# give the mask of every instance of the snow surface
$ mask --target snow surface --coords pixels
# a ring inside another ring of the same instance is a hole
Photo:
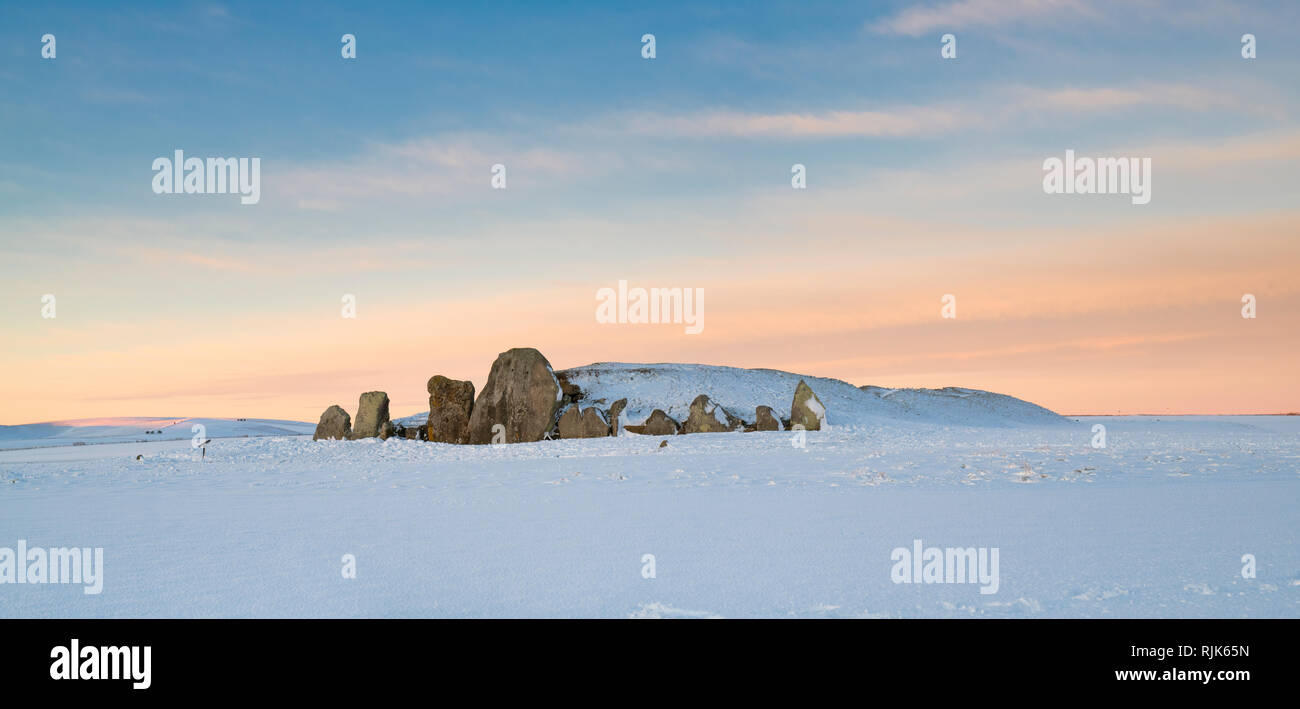
[[[841,426],[805,434],[806,449],[788,432],[637,436],[462,447],[403,440],[312,441],[307,437],[218,438],[200,462],[186,440],[0,451],[0,546],[101,546],[105,555],[104,593],[86,596],[78,586],[0,584],[1,617],[685,617],[1300,617],[1300,417],[1145,417],[1061,419],[1048,425],[958,426],[882,415],[875,426]],[[891,551],[916,539],[928,546],[998,547],[1000,590],[983,596],[974,584],[893,584]],[[833,416],[855,393],[809,380]],[[1107,448],[1091,448],[1095,423],[1107,426]],[[356,555],[357,579],[341,577],[344,554]],[[1243,554],[1257,557],[1257,578],[1242,578]],[[645,554],[655,555],[656,578],[641,577]],[[671,397],[688,405],[695,389]]]
[[[728,425],[728,421],[723,412],[723,407],[719,406],[716,402],[710,401],[708,407],[705,409],[705,413],[714,418],[715,422],[725,429]]]
[[[256,436],[310,434],[315,432],[315,424],[283,420],[164,417],[119,417],[102,419],[86,419],[19,425],[0,426],[0,450],[35,447],[81,445],[168,440],[191,440],[195,434],[193,425],[202,425],[206,438],[247,437]],[[147,435],[146,431],[156,431],[161,432]]]

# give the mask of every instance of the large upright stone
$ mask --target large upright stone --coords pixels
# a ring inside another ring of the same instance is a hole
[[[613,403],[610,408],[608,413],[610,428],[610,435],[615,436],[619,436],[622,425],[621,416],[627,404],[627,399],[623,398]]]
[[[826,409],[812,389],[801,379],[797,386],[792,402],[790,421],[792,431],[798,424],[805,430],[811,431],[820,430],[826,421]]]
[[[609,423],[599,409],[592,407],[580,411],[578,405],[573,405],[559,418],[558,429],[560,437],[565,439],[605,437],[610,435]]]
[[[474,387],[472,382],[453,380],[441,375],[436,375],[428,381],[429,403],[430,410],[427,423],[428,439],[434,442],[465,444],[470,442],[470,421],[474,404]]]
[[[744,421],[727,412],[725,408],[712,401],[707,395],[701,394],[691,404],[687,420],[682,428],[681,433],[685,434],[696,433],[725,432],[744,428]]]
[[[756,407],[756,419],[752,430],[759,431],[783,431],[780,419],[774,415],[773,410],[767,406],[761,405]]]
[[[347,440],[351,434],[351,416],[338,405],[332,405],[322,414],[312,440],[332,439]]]
[[[563,412],[558,421],[557,428],[559,437],[564,439],[573,438],[579,438],[582,426],[580,408],[576,405],[572,405]]]
[[[603,412],[595,407],[590,407],[582,411],[582,415],[583,437],[589,438],[610,436],[610,423]]]
[[[509,443],[539,441],[552,428],[564,395],[548,361],[538,350],[531,348],[516,348],[500,354],[494,363],[485,386],[474,403],[469,426],[470,442],[476,444],[492,443],[494,425],[504,425],[504,440]]]
[[[384,392],[377,391],[363,393],[360,398],[357,416],[353,432],[353,438],[357,439],[379,436],[383,424],[389,420],[389,402],[388,395]]]

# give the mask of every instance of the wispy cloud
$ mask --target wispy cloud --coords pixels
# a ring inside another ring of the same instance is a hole
[[[276,176],[274,182],[276,190],[300,208],[332,211],[357,200],[466,197],[472,193],[486,194],[492,175],[492,165],[506,165],[508,184],[543,184],[549,179],[562,176],[571,179],[597,175],[622,163],[616,153],[529,145],[523,140],[473,134],[451,134],[392,143],[376,143],[355,157],[321,164],[298,166]]]
[[[909,8],[887,18],[870,24],[868,28],[876,32],[916,36],[938,30],[957,30],[978,27],[1001,26],[1024,21],[1075,19],[1097,16],[1095,8],[1078,0],[961,0],[944,4]]]
[[[893,109],[860,111],[842,110],[813,113],[751,113],[720,111],[688,115],[636,114],[628,115],[622,128],[630,134],[703,138],[720,137],[761,138],[808,138],[858,136],[869,137],[903,137],[948,132],[960,125],[965,117],[954,112],[934,107],[905,107]]]
[[[1161,106],[1200,110],[1231,108],[1237,111],[1263,109],[1273,115],[1277,115],[1277,109],[1266,103],[1247,101],[1233,94],[1182,84],[1161,84],[1126,87],[1076,87],[1057,89],[1020,89],[1020,105],[1024,107],[1039,107],[1072,111],[1102,111],[1147,106]]]
[[[951,134],[990,128],[1013,130],[1029,112],[1044,111],[1070,115],[1112,113],[1129,110],[1169,108],[1203,112],[1222,110],[1281,118],[1286,117],[1283,107],[1267,99],[1220,90],[1213,91],[1189,84],[1163,84],[1051,88],[1010,86],[991,89],[977,99],[945,100],[929,104],[899,105],[860,109],[851,108],[801,112],[753,112],[715,110],[676,114],[651,111],[613,114],[573,128],[584,133],[683,138],[809,139],[850,137],[905,138]]]
[[[240,259],[217,257],[196,252],[140,247],[133,249],[135,255],[141,260],[156,264],[185,264],[199,266],[217,271],[228,271],[248,273],[255,270],[253,265],[246,260]]]

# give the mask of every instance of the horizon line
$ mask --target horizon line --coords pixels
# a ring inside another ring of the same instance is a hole
[[[127,416],[70,418],[14,424],[0,424],[0,428],[41,425],[72,425],[77,422],[113,419],[133,419],[158,421],[173,420],[178,423],[186,420],[203,419],[236,421],[241,420],[274,421],[309,424],[313,422],[289,418],[250,416],[196,416],[174,417]],[[1074,413],[1070,414],[1051,412],[1064,418],[1085,417],[1121,417],[1125,416],[1144,417],[1246,417],[1269,416],[1300,416],[1300,412],[1210,413]],[[422,413],[417,412],[400,416],[390,416],[390,420],[406,418]],[[88,423],[82,425],[89,426],[97,425]]]

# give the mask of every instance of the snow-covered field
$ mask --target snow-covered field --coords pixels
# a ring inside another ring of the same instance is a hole
[[[8,426],[0,426],[0,450],[51,446],[90,445],[175,440],[190,440],[199,432],[206,438],[306,434],[314,432],[314,424],[282,420],[161,417],[119,417],[107,419],[88,419]]]
[[[0,546],[104,547],[104,588],[100,595],[84,595],[80,586],[0,584],[0,617],[416,616],[781,617],[1011,616],[1300,617],[1300,417],[1129,417],[1070,419],[1050,425],[955,426],[929,420],[883,419],[808,433],[804,449],[790,432],[642,436],[490,446],[456,446],[401,440],[315,443],[302,435],[214,439],[201,463],[186,440],[0,451]],[[998,591],[985,595],[974,584],[895,584],[891,551],[917,539],[926,546],[998,548]],[[356,579],[343,579],[341,558],[356,555]],[[1107,447],[1092,448],[1096,422],[1107,426]],[[1255,555],[1257,578],[1242,578],[1245,554]],[[643,578],[646,554],[654,555],[655,578]],[[836,422],[836,396],[820,392]]]

